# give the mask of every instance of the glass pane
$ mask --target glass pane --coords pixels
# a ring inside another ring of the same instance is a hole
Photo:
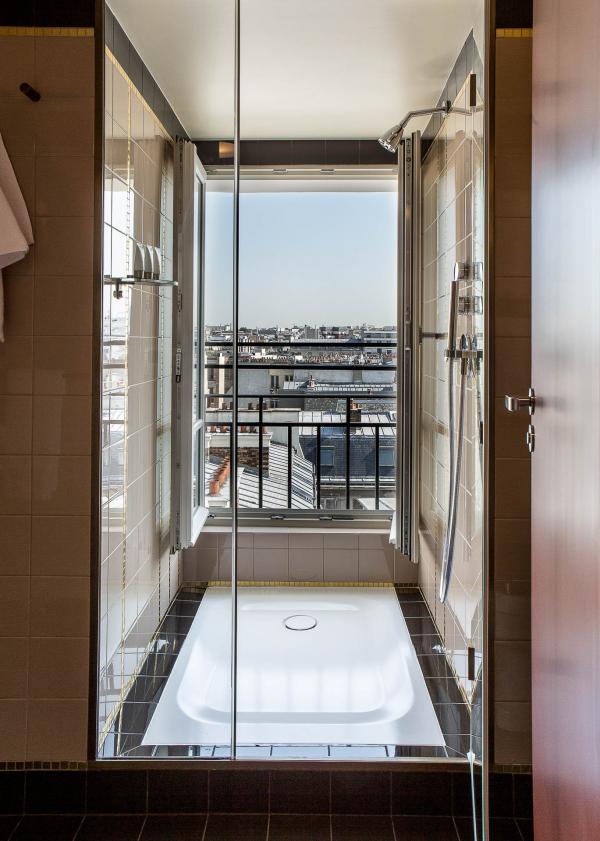
[[[232,608],[230,523],[202,532],[195,548],[177,549],[179,499],[171,498],[178,470],[193,476],[192,505],[198,516],[212,477],[204,469],[217,454],[215,439],[202,428],[206,392],[213,393],[203,357],[205,234],[207,227],[202,169],[183,184],[177,137],[199,140],[221,134],[229,140],[233,133],[234,0],[169,8],[146,6],[142,15],[137,0],[112,0],[106,10],[105,87],[104,274],[102,357],[102,485],[98,676],[98,755],[106,759],[226,757],[231,755],[231,646]],[[179,410],[173,399],[180,316],[173,284],[178,279],[184,313],[191,313],[192,352],[178,371],[190,410],[187,429],[192,429],[185,465],[174,445]],[[223,234],[215,234],[214,215],[211,229],[225,257],[218,276],[220,306],[219,319],[231,322],[231,218],[221,217]],[[210,77],[218,88],[218,97],[198,104],[196,80]],[[173,52],[194,63],[192,87],[187,86],[184,62],[169,59]],[[184,32],[194,31],[194,43],[182,43]],[[183,222],[175,212],[175,194],[181,202]],[[221,392],[231,391],[231,382],[221,381]],[[113,278],[126,280],[118,287]]]

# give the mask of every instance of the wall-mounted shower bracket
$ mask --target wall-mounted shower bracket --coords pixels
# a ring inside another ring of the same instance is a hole
[[[458,302],[458,313],[462,315],[471,314],[483,314],[483,301],[481,296],[460,296]]]

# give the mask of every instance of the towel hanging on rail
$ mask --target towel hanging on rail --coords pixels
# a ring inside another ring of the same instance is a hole
[[[4,341],[4,297],[2,277],[2,269],[7,266],[22,259],[29,252],[29,245],[33,243],[33,234],[29,215],[11,163],[0,134],[0,341]]]

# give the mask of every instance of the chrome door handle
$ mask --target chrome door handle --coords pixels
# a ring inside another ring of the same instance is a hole
[[[535,411],[536,398],[534,389],[530,388],[527,397],[518,397],[510,395],[505,395],[505,407],[508,412],[517,412],[523,410],[527,410],[531,416]]]

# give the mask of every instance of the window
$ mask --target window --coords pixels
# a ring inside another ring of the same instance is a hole
[[[380,447],[379,462],[380,467],[394,467],[395,463],[395,452],[393,447]]]
[[[335,465],[335,451],[333,447],[321,447],[321,467],[329,467],[333,468]]]

